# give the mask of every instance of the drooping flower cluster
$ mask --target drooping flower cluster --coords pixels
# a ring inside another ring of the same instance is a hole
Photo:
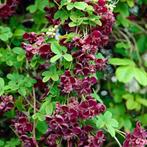
[[[62,90],[63,93],[69,93],[73,91],[75,91],[80,95],[84,94],[85,95],[89,95],[87,94],[91,93],[91,86],[95,84],[97,80],[96,79],[95,77],[86,77],[83,79],[79,79],[75,77],[71,76],[71,75],[70,71],[65,71],[65,74],[61,76],[60,86]]]
[[[7,0],[5,3],[1,4],[0,5],[0,19],[6,19],[14,14],[16,10],[16,8],[18,5],[20,0]]]
[[[28,41],[26,42],[28,43],[23,42],[22,45],[22,46],[26,51],[26,55],[28,59],[30,59],[34,56],[32,55],[40,55],[40,56],[48,58],[52,56],[51,49],[50,50],[50,45],[45,42],[45,35],[44,33],[40,34],[39,35],[33,32],[29,33],[25,33],[23,36],[24,40]]]
[[[108,43],[109,35],[110,34],[112,30],[112,26],[114,22],[114,17],[112,12],[107,8],[106,1],[104,0],[99,0],[96,2],[87,1],[87,0],[83,2],[85,2],[93,7],[95,15],[96,15],[100,16],[101,25],[91,26],[87,32],[87,34],[83,36],[83,34],[79,34],[82,36],[78,37],[74,37],[72,41],[68,43],[65,39],[61,40],[60,41],[61,44],[65,46],[70,50],[72,55],[74,58],[75,64],[73,72],[76,76],[72,76],[68,73],[69,74],[65,73],[65,74],[61,76],[61,81],[60,86],[62,90],[62,92],[67,93],[69,93],[74,90],[78,91],[78,94],[83,94],[90,95],[91,91],[91,86],[95,84],[97,82],[91,82],[90,78],[92,74],[95,74],[97,70],[98,71],[102,70],[106,67],[107,59],[103,58],[104,59],[98,58],[97,59],[97,54],[100,48],[104,46]],[[70,29],[72,28],[67,27],[68,24],[71,20],[67,19],[67,24],[65,21],[66,27],[62,26],[66,29],[66,32],[70,32],[74,31],[72,29],[77,29],[75,28]],[[53,18],[51,19],[51,16],[55,16],[53,14],[54,13],[52,10],[52,15],[50,14],[50,20],[55,19]],[[79,79],[78,75],[79,76],[84,76],[83,80]],[[76,3],[76,0],[72,1]],[[60,21],[60,19],[57,20]],[[74,50],[71,49],[74,48]],[[54,8],[49,8],[52,9]],[[79,29],[80,31],[80,26]]]
[[[133,132],[134,133],[130,133],[126,135],[126,139],[123,144],[123,147],[145,147],[146,144],[147,146],[147,131],[142,128],[141,127],[140,123],[138,122],[136,123],[136,127]]]
[[[9,111],[10,110],[14,107],[14,103],[13,98],[10,94],[10,96],[0,96],[0,115],[1,115],[5,112]]]
[[[92,144],[95,144],[95,147],[97,146],[98,147],[102,145],[105,139],[104,138],[104,134],[100,131],[98,131],[97,135],[93,137],[90,133],[93,129],[92,127],[88,125],[86,126],[82,126],[80,125],[80,121],[88,119],[105,111],[105,107],[103,104],[99,104],[94,100],[90,97],[89,97],[84,101],[79,103],[77,100],[73,99],[71,99],[69,103],[67,105],[63,105],[57,104],[56,109],[56,110],[53,116],[48,116],[47,115],[46,120],[49,126],[47,133],[42,137],[42,140],[46,140],[45,141],[48,146],[55,146],[58,139],[60,139],[65,142],[70,144],[70,146],[74,146],[72,145],[76,144],[80,147],[82,147],[88,145],[92,146]]]
[[[23,146],[26,147],[36,147],[36,142],[34,138],[27,135],[30,134],[32,132],[33,128],[33,127],[32,123],[29,122],[27,116],[21,113],[18,113],[18,114],[14,120],[12,121],[12,125],[15,129],[16,132],[22,141],[23,142]]]

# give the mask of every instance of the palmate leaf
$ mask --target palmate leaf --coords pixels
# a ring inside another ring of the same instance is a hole
[[[112,117],[112,113],[108,111],[106,111],[104,115],[101,115],[97,117],[97,120],[96,124],[98,128],[107,128],[105,129],[109,132],[112,137],[115,137],[115,129],[118,128],[118,122],[114,119]]]
[[[6,27],[0,26],[0,40],[5,41],[3,42],[8,41],[8,39],[12,37],[13,34],[12,33],[10,28],[8,27]]]
[[[147,86],[147,73],[143,70],[139,68],[130,66],[121,66],[117,68],[116,72],[116,76],[120,82],[126,83],[130,82],[134,77],[139,83],[140,84],[144,86]]]

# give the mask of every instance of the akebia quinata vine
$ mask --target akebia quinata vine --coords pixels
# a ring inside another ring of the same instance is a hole
[[[45,3],[43,9],[40,8],[46,23],[44,26],[38,25],[40,29],[38,32],[35,27],[32,32],[29,29],[22,33],[20,47],[21,49],[16,48],[12,51],[19,55],[24,55],[17,58],[20,62],[24,59],[25,63],[22,63],[25,69],[19,68],[14,74],[10,74],[6,77],[10,80],[9,84],[13,86],[15,82],[17,86],[12,89],[7,86],[0,98],[0,114],[3,118],[5,114],[13,111],[13,117],[10,117],[9,121],[10,127],[22,143],[22,147],[60,147],[64,146],[71,147],[105,147],[108,142],[106,137],[111,136],[118,146],[129,147],[144,147],[147,143],[147,132],[141,126],[140,122],[136,122],[136,127],[132,133],[125,133],[118,129],[118,123],[107,109],[106,105],[97,95],[97,86],[100,80],[96,72],[103,72],[107,68],[108,62],[108,58],[101,55],[101,50],[107,46],[109,41],[109,37],[112,32],[112,29],[115,22],[115,17],[113,11],[114,6],[112,2],[104,0],[50,0]],[[0,8],[0,17],[4,21],[8,21],[13,14],[17,13],[17,7],[21,6],[22,0],[7,0]],[[39,3],[35,2],[35,4],[27,8],[33,13],[39,9]],[[118,139],[116,135],[117,133],[123,137],[123,141]],[[21,76],[22,72],[26,73],[25,76]],[[19,96],[19,100],[15,98]],[[42,19],[37,16],[37,18]]]

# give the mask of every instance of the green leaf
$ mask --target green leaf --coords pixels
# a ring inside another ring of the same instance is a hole
[[[50,79],[51,75],[50,71],[46,71],[42,73],[43,77],[44,75],[43,82],[46,82]]]
[[[134,71],[132,67],[133,66],[124,66],[122,67],[118,67],[116,71],[116,76],[119,81],[125,83],[129,83],[127,82],[131,81],[134,76]]]
[[[69,25],[70,27],[74,27],[78,25],[74,22],[70,22]]]
[[[100,97],[93,88],[93,92],[95,93],[91,94],[92,96],[93,97],[98,101],[101,103],[103,103],[102,99]]]
[[[60,18],[62,22],[62,23],[66,22],[64,21],[68,19],[69,15],[68,11],[64,10],[59,10],[55,13],[54,17],[55,19],[59,19]]]
[[[145,126],[147,126],[147,113],[143,114],[140,115],[142,116],[137,117],[136,120],[137,122],[138,120]]]
[[[119,127],[117,126],[119,126],[117,121],[116,120],[112,118],[112,113],[110,111],[106,111],[104,115],[97,116],[96,126],[99,128],[103,128],[103,127],[107,129],[108,133],[109,132],[112,137],[115,137],[115,129]]]
[[[26,96],[27,92],[26,94],[26,90],[25,87],[20,87],[18,90],[19,94],[23,95],[21,96]]]
[[[27,8],[27,10],[31,13],[32,13],[36,12],[37,8],[35,5],[29,5]]]
[[[53,73],[52,75],[51,73],[51,79],[54,81],[58,81],[59,79],[59,75],[57,73]]]
[[[67,10],[70,10],[74,8],[74,3],[70,3],[66,6]]]
[[[116,48],[123,48],[128,49],[129,48],[129,44],[128,43],[120,42],[116,44]]]
[[[25,32],[23,29],[16,29],[13,35],[17,37],[18,37],[22,36]]]
[[[38,120],[37,123],[36,128],[40,133],[44,134],[47,130],[48,126],[46,122],[44,121],[42,121]]]
[[[4,91],[4,87],[5,83],[3,79],[4,78],[0,78],[0,96],[3,95]]]
[[[128,65],[135,66],[135,64],[132,60],[123,58],[124,59],[118,58],[110,58],[109,61],[110,64],[115,65]]]
[[[4,147],[4,143],[5,144],[3,140],[0,140],[0,147]]]
[[[64,54],[63,56],[66,61],[71,62],[73,59],[71,55],[69,54]]]
[[[47,115],[45,114],[51,115],[52,114],[54,109],[53,104],[54,103],[52,103],[48,100],[44,102],[41,107],[39,111],[40,111],[40,113]]]
[[[133,1],[135,0],[127,0],[128,5],[131,7],[133,7],[135,2]]]
[[[12,50],[13,52],[19,55],[25,55],[25,53],[24,49],[23,49],[20,47],[14,47]]]
[[[110,120],[112,117],[112,113],[110,111],[106,111],[104,115],[104,117],[106,121],[110,121]]]
[[[50,104],[49,102],[45,109],[46,113],[46,114],[51,115],[53,113],[54,107],[53,109],[53,105],[50,101]]]
[[[62,55],[60,54],[56,54],[58,55],[53,56],[50,60],[51,63],[55,63],[56,61],[62,57]]]
[[[129,16],[129,8],[127,4],[122,2],[119,2],[117,5],[116,9],[115,7],[115,12],[117,12],[121,14],[121,15],[127,17],[125,16]]]
[[[145,106],[146,108],[147,106],[147,99],[142,98],[138,96],[137,95],[136,100],[137,102]]]
[[[115,137],[115,130],[111,125],[107,125],[107,129],[111,136],[114,137]]]
[[[85,10],[88,5],[86,4],[88,3],[82,2],[75,2],[74,5],[74,7],[80,10]]]
[[[136,79],[141,85],[146,86],[147,86],[147,73],[143,70],[138,68],[134,68],[134,75]]]
[[[12,37],[13,34],[12,33],[10,28],[8,27],[6,27],[0,26],[0,40],[5,41],[3,42],[8,41],[8,39]]]
[[[35,120],[44,121],[45,119],[45,115],[40,113],[40,112],[36,113],[31,117]]]
[[[20,146],[20,142],[18,138],[11,138],[11,140],[7,141],[4,147],[15,147]]]
[[[52,42],[54,43],[51,43],[51,51],[56,54],[61,55],[62,53],[60,48],[62,47],[56,42]]]

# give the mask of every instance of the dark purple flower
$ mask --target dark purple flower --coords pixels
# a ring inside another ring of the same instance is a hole
[[[51,116],[47,116],[46,119],[48,126],[49,127],[47,132],[46,133],[42,138],[42,141],[46,143],[47,145],[52,146],[56,146],[57,139],[61,139],[61,140],[66,142],[70,142],[71,146],[72,146],[76,144],[80,147],[82,147],[89,144],[90,134],[90,133],[93,129],[92,126],[89,125],[81,126],[79,120],[87,119],[99,114],[103,112],[105,110],[104,108],[102,112],[102,107],[105,108],[105,106],[96,102],[93,98],[89,96],[86,100],[79,103],[75,98],[72,98],[67,105],[62,105],[58,103],[56,104],[56,108],[55,113]],[[96,133],[98,134],[91,140],[95,143],[95,142],[98,144],[102,144],[102,136],[100,133]]]
[[[30,60],[33,56],[34,55],[39,55],[44,58],[49,58],[53,56],[54,55],[51,51],[50,46],[50,44],[47,44],[45,41],[45,35],[44,33],[38,34],[37,34],[33,32],[29,33],[25,33],[23,36],[23,37],[26,42],[23,42],[22,45],[22,49],[23,47],[26,51],[27,59]]]
[[[61,79],[60,83],[60,87],[62,90],[62,92],[67,93],[71,93],[69,92],[73,91],[75,83],[76,85],[76,80],[73,76],[72,78],[70,71],[66,71],[64,75],[61,76],[60,81]]]
[[[106,68],[107,59],[103,58],[105,59],[97,59],[95,60],[96,68],[98,71],[103,70],[104,70],[105,66]]]
[[[23,135],[19,138],[21,139],[23,143],[23,147],[36,147],[37,145],[37,144],[34,138],[30,137],[26,136],[28,135]]]
[[[10,96],[0,96],[0,114],[4,114],[3,113],[8,111],[12,109],[14,107],[14,103],[13,98],[10,94]]]
[[[105,140],[105,137],[102,131],[98,131],[96,135],[96,136],[90,138],[89,141],[89,145],[86,147],[102,147],[103,144]]]
[[[96,101],[91,98],[92,99],[86,100],[88,101],[83,101],[79,106],[80,111],[81,109],[80,113],[80,117],[83,119],[91,118],[92,117],[101,113],[105,111],[105,106],[102,104],[97,103]]]
[[[29,132],[32,132],[33,128],[32,124],[30,123],[25,115],[18,115],[12,122],[13,125],[16,131],[19,135],[23,135]]]
[[[4,4],[0,4],[0,19],[6,19],[14,14],[18,5],[20,1],[21,0],[7,0]]]
[[[145,147],[143,146],[147,145],[147,131],[142,128],[141,127],[140,123],[138,122],[136,123],[136,127],[133,132],[134,133],[130,133],[126,134],[126,138],[123,144],[123,147]]]
[[[91,92],[91,87],[95,84],[96,84],[97,81],[95,77],[90,77],[92,78],[86,77],[85,78],[81,80],[77,80],[77,83],[74,88],[75,88],[75,92],[76,90],[78,94],[83,95],[84,94],[85,95],[89,95]]]

